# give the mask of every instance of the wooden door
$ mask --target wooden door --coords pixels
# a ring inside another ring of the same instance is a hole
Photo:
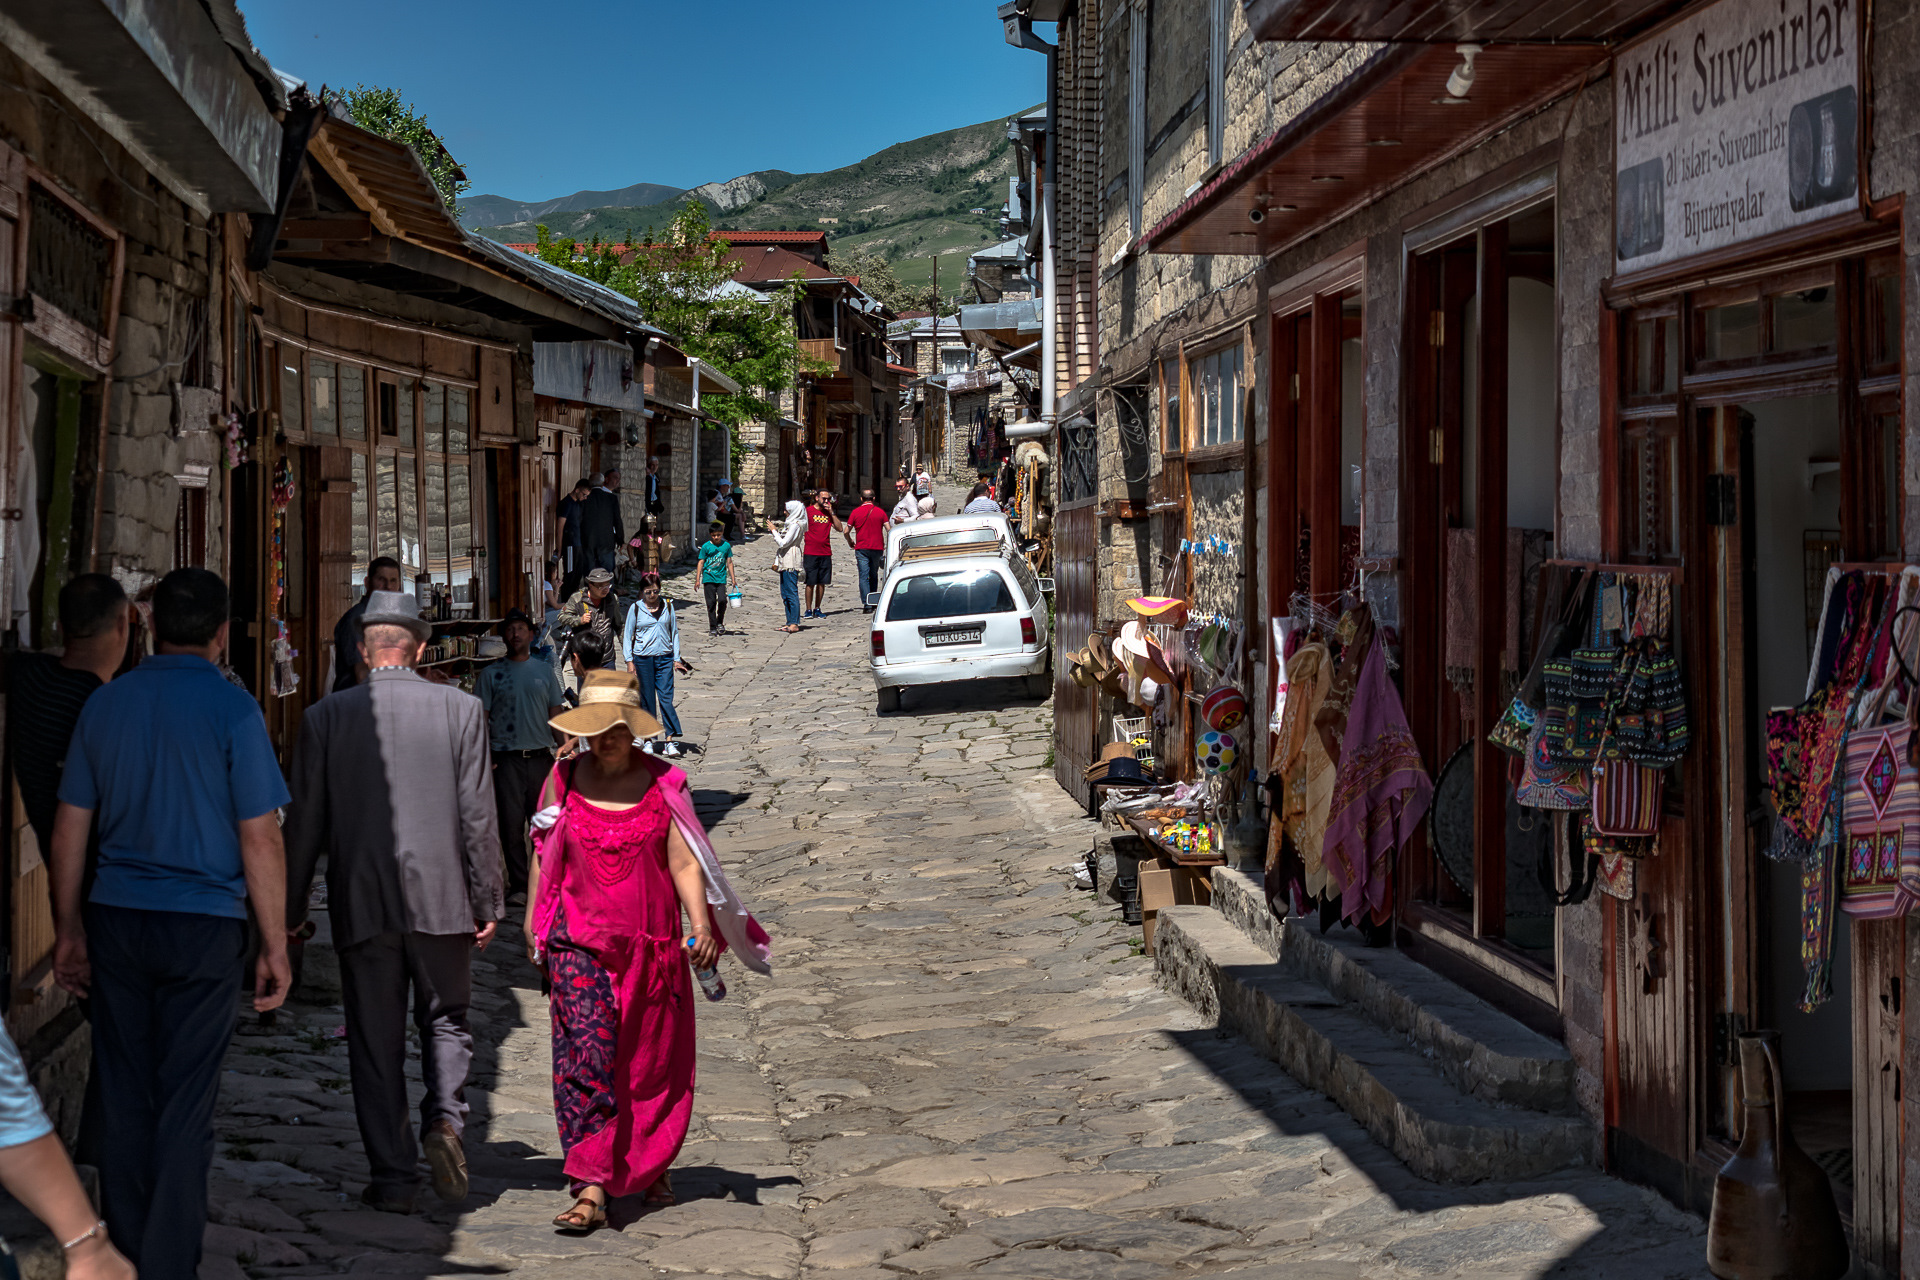
[[[1097,692],[1074,683],[1064,654],[1085,644],[1095,625],[1098,593],[1095,572],[1098,548],[1098,508],[1091,502],[1055,512],[1053,531],[1056,596],[1054,720],[1055,776],[1060,785],[1083,804],[1089,803],[1091,790],[1083,774],[1096,755]]]
[[[360,584],[354,577],[363,568],[354,561],[352,450],[338,446],[322,446],[311,450],[313,482],[308,488],[306,511],[314,568],[309,577],[313,599],[309,614],[313,631],[310,649],[316,659],[306,702],[313,702],[331,690],[337,656],[334,650],[332,627],[358,598]]]

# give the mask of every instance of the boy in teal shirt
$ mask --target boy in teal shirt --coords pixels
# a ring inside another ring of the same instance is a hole
[[[734,583],[732,547],[725,539],[725,525],[717,521],[710,525],[709,539],[697,548],[701,566],[701,576],[710,626],[710,635],[722,634],[728,594]]]

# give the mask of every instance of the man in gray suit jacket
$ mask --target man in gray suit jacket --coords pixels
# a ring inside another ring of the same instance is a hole
[[[502,852],[490,779],[489,743],[482,704],[457,688],[427,681],[413,669],[421,646],[432,633],[409,594],[375,591],[359,623],[368,679],[318,702],[304,716],[292,776],[293,799],[287,824],[288,928],[301,927],[318,858],[327,855],[328,908],[343,981],[352,1089],[372,1178],[362,1198],[378,1209],[410,1213],[418,1187],[416,1140],[407,1112],[405,1021],[410,987],[427,1094],[421,1104],[421,1131],[436,1193],[451,1204],[464,1200],[469,1185],[461,1140],[467,1108],[463,1098],[473,1052],[469,1023],[471,951],[487,946],[504,911]]]

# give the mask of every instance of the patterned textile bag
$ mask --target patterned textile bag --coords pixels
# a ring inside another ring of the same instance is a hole
[[[1530,736],[1515,797],[1518,805],[1543,810],[1578,811],[1588,808],[1588,770],[1580,764],[1563,762],[1553,758],[1546,747],[1546,726],[1544,717]]]
[[[1684,755],[1691,738],[1685,696],[1676,655],[1667,640],[1656,638],[1645,641],[1629,675],[1614,726],[1618,754],[1628,760],[1661,769],[1674,765]]]
[[[1878,634],[1862,624],[1878,614],[1878,594],[1884,580],[1869,583],[1858,572],[1839,575],[1829,593],[1821,630],[1822,649],[1832,640],[1835,653],[1830,671],[1817,666],[1812,679],[1818,682],[1798,707],[1772,709],[1766,717],[1767,805],[1776,816],[1773,839],[1766,852],[1775,859],[1806,863],[1816,858],[1835,791],[1834,782],[1849,710]]]
[[[1593,767],[1590,825],[1596,835],[1613,838],[1646,837],[1658,834],[1661,814],[1665,776],[1665,771],[1626,760],[1607,760]]]
[[[1548,701],[1542,720],[1546,730],[1546,751],[1560,763],[1591,764],[1599,759],[1608,732],[1612,696],[1621,671],[1622,650],[1607,648],[1576,649],[1571,657],[1547,663],[1544,682]]]
[[[1488,736],[1489,742],[1496,747],[1515,756],[1524,757],[1535,725],[1538,721],[1538,713],[1515,696]]]
[[[1894,659],[1880,688],[1859,703],[1859,722],[1846,736],[1839,902],[1841,910],[1860,918],[1890,918],[1905,915],[1920,894],[1920,772],[1914,762],[1916,712],[1920,712],[1920,693],[1908,675],[1906,712],[1894,723],[1883,723],[1886,706],[1907,664],[1901,650],[1916,628],[1897,626],[1899,615],[1920,611],[1908,605],[1895,612]]]

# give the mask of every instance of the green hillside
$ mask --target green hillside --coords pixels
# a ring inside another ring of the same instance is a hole
[[[924,283],[932,276],[932,255],[940,253],[942,294],[956,292],[964,273],[964,255],[998,240],[997,215],[1006,199],[1014,159],[1003,118],[899,143],[854,164],[831,171],[796,176],[780,174],[763,193],[730,209],[706,200],[715,226],[746,230],[825,229],[835,250],[871,249],[892,258],[902,283]],[[554,234],[586,239],[596,234],[611,239],[665,224],[678,204],[678,198],[653,205],[557,213],[543,220]],[[509,243],[534,240],[533,221],[477,228],[480,233]],[[724,184],[727,199],[744,193],[756,174]]]

